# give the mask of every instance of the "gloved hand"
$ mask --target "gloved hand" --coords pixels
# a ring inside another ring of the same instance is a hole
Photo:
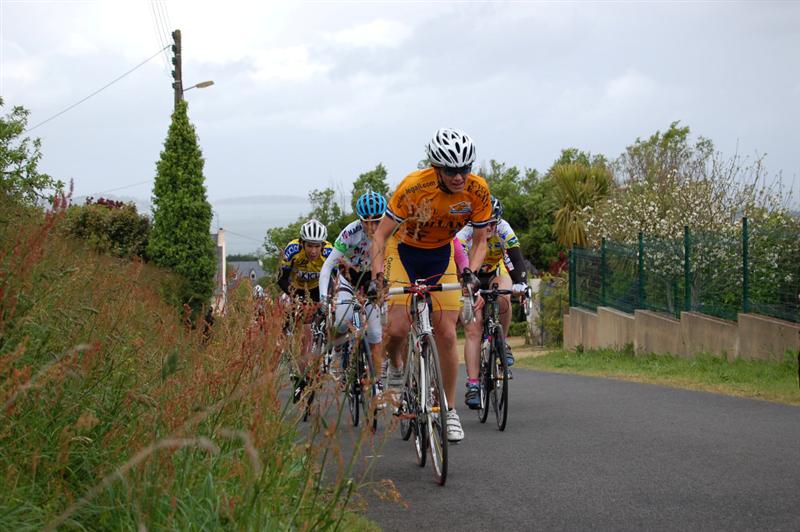
[[[527,297],[528,296],[529,286],[525,283],[515,283],[511,288],[512,292],[516,294],[522,294],[526,296]]]
[[[479,281],[476,275],[468,268],[464,268],[462,271],[462,285],[464,289],[469,291],[470,294],[474,294],[477,290],[479,286]]]
[[[378,299],[385,291],[388,286],[388,282],[381,274],[375,279],[371,280],[369,284],[367,289],[366,294],[369,299],[373,301]]]

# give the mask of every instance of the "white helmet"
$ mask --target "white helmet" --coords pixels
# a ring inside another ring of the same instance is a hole
[[[430,161],[434,166],[449,167],[454,167],[458,168],[470,165],[475,161],[475,148],[471,138],[467,135],[459,130],[447,128],[441,128],[436,133],[427,146],[427,154]]]
[[[309,243],[323,243],[327,237],[327,228],[320,222],[314,219],[311,219],[302,225],[300,231],[300,239]]]

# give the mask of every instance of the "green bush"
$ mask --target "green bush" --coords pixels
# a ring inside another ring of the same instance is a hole
[[[509,329],[508,336],[526,336],[528,331],[528,322],[511,322]]]
[[[128,258],[138,257],[145,260],[150,228],[150,221],[148,217],[139,214],[133,204],[108,203],[101,199],[96,203],[89,202],[82,206],[72,206],[68,208],[64,223],[64,228],[68,234],[85,240],[98,252],[109,253],[119,257]]]
[[[568,293],[568,283],[564,277],[546,275],[542,277],[540,298],[541,302],[539,317],[536,324],[544,331],[544,344],[549,345],[561,345],[563,341],[563,313],[569,308]]]

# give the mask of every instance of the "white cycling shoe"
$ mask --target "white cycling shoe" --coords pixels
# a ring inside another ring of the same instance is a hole
[[[464,437],[464,432],[460,422],[460,419],[455,409],[451,409],[446,414],[446,432],[448,441],[455,443],[460,442]]]

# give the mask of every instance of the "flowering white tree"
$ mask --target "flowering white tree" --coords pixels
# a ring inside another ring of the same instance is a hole
[[[657,295],[666,311],[680,310],[683,287],[683,247],[684,225],[691,230],[691,307],[706,311],[704,304],[712,299],[720,308],[708,310],[712,313],[728,317],[741,307],[742,251],[741,217],[747,216],[751,227],[758,227],[750,246],[769,262],[768,242],[783,242],[783,247],[772,251],[779,256],[796,256],[800,224],[786,210],[789,197],[781,191],[779,178],[776,185],[768,186],[762,158],[751,161],[738,155],[728,158],[715,151],[712,141],[701,137],[692,145],[688,142],[689,128],[673,123],[665,133],[657,132],[646,140],[637,139],[615,162],[612,169],[618,184],[607,198],[588,210],[586,227],[589,240],[596,247],[602,238],[624,244],[635,245],[640,231],[646,236],[645,269],[648,275],[648,296]],[[761,267],[759,282],[776,284],[778,278],[787,275],[775,261],[771,267]],[[765,228],[791,234],[796,238],[769,238]]]

